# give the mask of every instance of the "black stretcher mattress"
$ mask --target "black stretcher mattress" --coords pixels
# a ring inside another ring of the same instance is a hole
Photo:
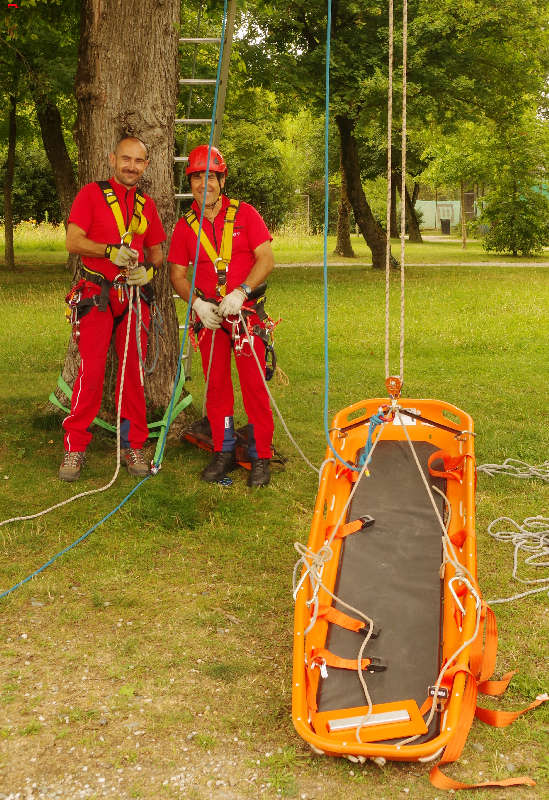
[[[442,583],[439,575],[442,555],[441,529],[407,441],[381,440],[376,445],[370,467],[370,477],[363,477],[356,490],[346,521],[354,520],[367,513],[376,519],[374,525],[344,538],[334,593],[346,602],[370,616],[381,630],[378,638],[370,640],[362,656],[379,656],[387,666],[386,671],[364,674],[373,703],[377,704],[413,698],[420,707],[428,695],[428,687],[435,683],[440,668]],[[343,669],[328,668],[329,677],[319,683],[318,711],[324,711],[365,705],[364,693],[356,672]],[[364,636],[330,624],[326,645],[330,651],[345,658],[356,659]],[[445,480],[428,476],[427,459],[437,448],[426,442],[415,442],[414,447],[429,485],[445,490]],[[435,500],[442,516],[444,500],[435,493]],[[334,606],[347,613],[353,613],[335,601]],[[425,738],[430,738],[437,733],[432,726]]]

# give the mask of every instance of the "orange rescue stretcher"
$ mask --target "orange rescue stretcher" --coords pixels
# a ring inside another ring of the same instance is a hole
[[[294,577],[295,606],[292,715],[295,728],[315,752],[362,761],[371,758],[428,762],[443,757],[431,771],[431,780],[438,788],[453,789],[471,786],[446,777],[438,767],[459,758],[474,716],[499,727],[525,712],[495,712],[477,707],[477,693],[502,695],[513,673],[497,681],[489,680],[496,662],[497,632],[494,614],[483,603],[477,581],[475,518],[475,468],[473,419],[449,403],[424,399],[399,399],[397,390],[390,399],[369,399],[345,408],[335,416],[329,435],[333,449],[327,447],[307,548],[295,545],[301,555]],[[481,785],[533,784],[530,778],[519,777]],[[538,698],[529,709],[547,698]]]

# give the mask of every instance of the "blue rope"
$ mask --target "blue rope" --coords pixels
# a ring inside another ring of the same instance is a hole
[[[341,458],[334,448],[330,438],[328,423],[329,371],[328,338],[328,282],[327,259],[327,249],[329,198],[329,179],[328,175],[329,147],[329,111],[330,89],[330,62],[331,40],[331,0],[328,0],[326,55],[325,80],[325,125],[324,136],[325,142],[324,189],[325,193],[324,208],[324,329],[324,426],[327,443],[337,460],[346,467],[354,471],[359,471],[355,465],[348,462]]]
[[[0,593],[0,600],[8,595],[42,572],[60,557],[75,547],[118,511],[132,496],[152,475],[148,475],[133,488],[123,499],[119,504],[81,536],[32,573],[4,592]],[[182,343],[180,348],[175,381],[170,401],[166,426],[164,432],[158,462],[153,462],[157,472],[161,464],[167,435],[171,421],[176,391],[181,371],[182,358],[189,322],[191,307],[190,301],[187,307]],[[208,166],[206,172],[206,184],[208,179],[210,155],[213,141],[213,135],[214,123],[217,105],[221,66],[227,16],[227,0],[224,0],[224,10],[221,41],[212,114],[212,118],[208,149]],[[194,289],[199,250],[200,235],[205,211],[206,193],[204,193],[199,226],[199,235],[197,241],[191,286],[191,298]]]
[[[52,558],[31,574],[0,594],[0,600],[28,582],[33,578],[42,572],[56,561],[60,557],[75,547],[99,527],[123,506],[144,482],[152,476],[148,475],[135,486],[121,502],[98,522],[93,525],[89,530],[65,548],[57,553]]]
[[[375,414],[370,419],[367,440],[364,451],[360,457],[358,463],[358,467],[362,468],[367,460],[372,448],[372,439],[374,431],[379,425],[383,424],[386,420],[381,414]]]

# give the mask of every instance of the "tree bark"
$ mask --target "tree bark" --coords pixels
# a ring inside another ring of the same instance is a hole
[[[354,122],[346,116],[336,115],[336,122],[339,131],[342,163],[346,181],[349,200],[351,204],[357,224],[372,254],[372,268],[377,269],[384,269],[386,258],[386,235],[381,226],[375,218],[366,199],[360,178],[360,173],[357,143],[353,134]],[[391,255],[391,266],[399,267],[398,261]]]
[[[43,145],[52,170],[65,227],[73,200],[77,190],[77,186],[73,166],[68,153],[63,133],[61,116],[57,105],[48,98],[42,95],[35,94],[34,99],[36,112],[40,127]],[[75,277],[79,264],[79,258],[74,254],[69,254],[66,263],[66,269]]]
[[[350,235],[350,217],[351,205],[348,197],[346,180],[341,158],[341,150],[340,153],[340,163],[341,185],[340,201],[338,208],[337,235],[336,245],[334,254],[349,258],[354,258],[355,254],[352,245]]]
[[[397,220],[397,194],[399,190],[399,182],[394,172],[391,177],[392,182],[391,191],[390,227],[390,238],[399,238],[399,228]]]
[[[136,135],[149,146],[150,162],[139,187],[152,196],[169,239],[175,220],[175,207],[173,178],[174,124],[178,86],[178,28],[180,16],[180,0],[82,0],[79,60],[76,81],[77,114],[76,137],[79,153],[78,185],[109,178],[108,156],[121,135]],[[158,409],[164,409],[168,404],[172,393],[179,350],[179,329],[168,272],[165,267],[155,278],[156,299],[163,320],[164,332],[159,341],[158,360],[154,372],[145,378],[145,391],[149,416],[156,418]],[[103,407],[114,411],[114,356],[111,348],[107,369]],[[70,385],[78,367],[78,357],[73,346],[69,346],[62,375]],[[154,356],[154,343],[150,340],[147,364]]]
[[[65,226],[77,188],[73,167],[66,146],[63,133],[61,116],[57,105],[46,97],[35,95],[34,100],[44,148],[52,170]]]
[[[17,128],[16,121],[17,99],[15,93],[11,93],[9,97],[8,145],[8,149],[6,165],[6,170],[4,182],[4,209],[5,243],[4,253],[7,270],[15,270],[14,245],[13,202],[13,186],[15,163],[15,153]]]
[[[465,198],[464,183],[462,180],[460,183],[460,190],[461,220],[462,246],[463,249],[466,249],[467,241],[467,234],[465,214]]]
[[[405,207],[406,219],[408,234],[408,241],[415,243],[422,243],[422,237],[414,205],[409,193],[407,186],[405,189]]]

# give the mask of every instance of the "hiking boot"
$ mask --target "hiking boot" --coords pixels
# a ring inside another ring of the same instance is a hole
[[[247,485],[252,488],[265,486],[269,484],[270,480],[270,459],[264,458],[252,460],[251,465],[252,463],[250,474],[248,478]]]
[[[121,450],[121,462],[126,464],[129,474],[130,474],[136,477],[143,478],[149,474],[150,468],[149,462],[145,459],[144,454],[142,449],[129,448]]]
[[[236,463],[234,451],[229,451],[225,452],[215,452],[211,461],[201,473],[202,480],[209,482],[216,482],[222,479],[231,471],[236,467]]]
[[[81,469],[85,460],[85,451],[65,451],[62,463],[59,469],[58,476],[60,480],[70,482],[76,481],[80,477]]]

